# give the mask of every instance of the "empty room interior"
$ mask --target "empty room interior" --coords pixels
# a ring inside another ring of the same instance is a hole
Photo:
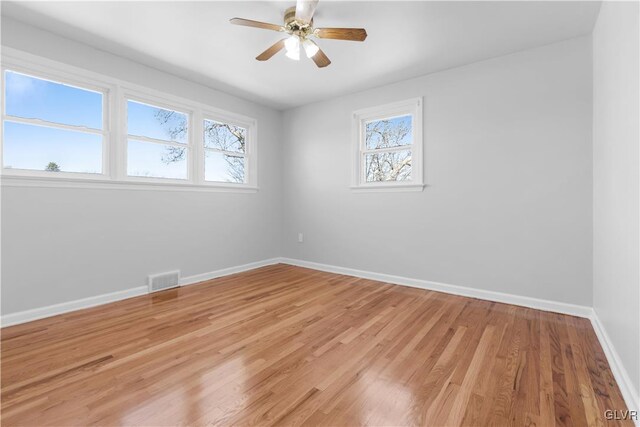
[[[1,426],[311,426],[640,426],[640,2],[630,1],[377,1],[288,0],[279,1],[0,1],[2,95],[0,353]]]

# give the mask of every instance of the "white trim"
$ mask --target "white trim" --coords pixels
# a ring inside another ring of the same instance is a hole
[[[629,410],[636,410],[640,409],[640,398],[605,329],[593,308],[547,300],[477,289],[429,281],[360,270],[283,257],[269,259],[221,269],[210,272],[180,278],[179,285],[186,286],[270,265],[281,263],[334,273],[347,275],[394,284],[497,302],[510,304],[590,319],[594,330],[608,361],[611,370]],[[147,294],[149,289],[146,285],[134,288],[95,296],[77,300],[5,315],[0,318],[0,326],[6,327],[121,300]],[[640,426],[640,422],[636,420],[636,426]]]
[[[174,141],[163,140],[139,135],[129,134],[127,137],[127,141],[132,140],[141,142],[152,143],[162,145],[168,145],[180,148],[184,148],[186,149],[190,148],[188,144]]]
[[[206,173],[206,155],[207,151],[214,151],[237,157],[243,157],[245,166],[244,175],[245,180],[244,183],[236,183],[236,185],[253,186],[257,185],[257,122],[247,117],[243,117],[209,109],[204,109],[200,111],[199,124],[200,126],[199,131],[202,136],[202,143],[199,147],[202,153],[198,168],[201,175],[201,183],[220,183],[220,181],[209,181],[205,179]],[[211,121],[224,124],[228,124],[244,128],[246,132],[245,141],[245,153],[229,152],[213,148],[205,147],[204,132],[204,121]]]
[[[0,316],[0,327],[6,327],[83,309],[118,301],[150,293],[147,285],[119,291],[98,295],[81,299],[4,315]],[[225,268],[206,273],[180,278],[179,282],[179,286],[183,286],[195,284],[216,278],[250,270],[269,265],[280,263],[280,258],[272,258],[242,265]]]
[[[604,352],[613,375],[629,410],[633,410],[640,411],[640,395],[636,389],[618,354],[603,325],[599,318],[595,309],[593,309],[590,317],[591,323],[598,339]],[[634,421],[636,426],[640,427],[640,419]]]
[[[600,321],[595,310],[591,307],[571,304],[529,297],[472,288],[398,276],[372,272],[296,259],[286,258],[280,258],[281,263],[334,273],[347,275],[399,285],[407,286],[485,300],[515,305],[589,319],[604,352],[613,375],[629,410],[640,411],[640,396],[637,391],[603,325]],[[636,420],[635,425],[640,427],[640,420]]]
[[[423,132],[423,107],[422,96],[411,99],[354,111],[352,117],[352,168],[351,189],[357,191],[361,188],[366,188],[366,192],[393,191],[422,191],[424,187],[424,158],[423,151],[424,147]],[[365,176],[364,155],[374,152],[393,152],[411,149],[412,155],[412,161],[411,180],[399,182],[367,182]],[[408,145],[375,150],[367,150],[363,136],[364,125],[369,122],[389,118],[399,117],[400,116],[412,116],[412,144]]]
[[[121,190],[140,190],[173,191],[218,192],[256,193],[260,188],[241,184],[231,184],[207,182],[206,184],[194,184],[186,180],[183,181],[159,178],[154,179],[141,177],[137,181],[127,180],[109,180],[105,179],[80,177],[76,178],[60,177],[19,176],[3,174],[0,178],[0,187],[26,187],[49,188],[75,188]]]
[[[372,192],[421,192],[425,188],[425,184],[417,184],[405,183],[403,184],[365,184],[358,186],[354,186],[350,187],[352,191],[357,192],[367,193]]]
[[[280,258],[272,258],[264,260],[226,268],[210,272],[180,278],[179,283],[180,286],[187,286],[214,279],[220,277],[238,273],[262,267],[280,263]]]
[[[120,103],[119,106],[121,113],[123,130],[123,134],[126,135],[126,141],[122,141],[125,154],[124,158],[124,162],[121,166],[123,170],[123,180],[134,182],[141,180],[157,182],[157,183],[186,181],[192,184],[198,184],[194,179],[193,166],[192,168],[194,152],[192,148],[194,144],[193,127],[194,108],[191,108],[186,105],[182,105],[178,102],[173,102],[168,98],[160,98],[156,96],[149,96],[138,91],[132,90],[122,87]],[[150,176],[129,174],[129,149],[131,141],[154,144],[162,146],[171,146],[185,150],[186,156],[185,162],[186,172],[186,178],[176,178],[161,176]],[[145,106],[154,109],[162,110],[184,115],[186,119],[186,142],[181,142],[149,137],[143,135],[133,134],[129,132],[129,102],[136,104]]]
[[[2,120],[16,123],[27,124],[35,126],[58,129],[104,136],[109,132],[98,129],[82,126],[71,125],[34,118],[25,118],[17,116],[12,116],[6,114],[2,116]]]
[[[2,167],[2,136],[0,131],[0,173],[5,177],[15,178],[10,181],[3,181],[3,185],[71,188],[154,189],[172,191],[203,191],[258,192],[257,153],[258,124],[256,119],[146,87],[14,49],[2,47],[2,71],[8,69],[42,79],[58,82],[83,89],[103,93],[103,149],[102,174],[57,173],[55,178],[46,172]],[[137,102],[186,114],[189,126],[187,144],[130,135],[133,140],[171,145],[187,148],[187,179],[155,178],[127,175],[128,140],[126,107],[128,99]],[[248,129],[245,176],[246,183],[224,183],[204,180],[204,158],[202,127],[200,122],[203,117],[240,125]],[[27,119],[16,120],[44,126],[67,128],[69,126]],[[89,129],[69,127],[69,130],[100,134]],[[0,95],[4,111],[4,90]],[[11,117],[2,117],[8,121],[15,120]]]
[[[120,291],[113,292],[71,301],[9,314],[1,316],[0,321],[1,326],[5,327],[32,321],[61,314],[92,307],[141,295],[146,294],[148,290],[146,286],[141,286]]]
[[[411,278],[354,269],[289,258],[281,258],[281,263],[339,274],[348,275],[373,280],[394,284],[412,287],[485,300],[515,305],[586,318],[590,318],[592,311],[591,307],[553,301],[492,291]]]

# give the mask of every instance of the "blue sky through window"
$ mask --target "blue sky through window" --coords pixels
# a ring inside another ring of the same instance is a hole
[[[56,127],[55,124],[74,126],[98,131],[103,129],[103,93],[34,77],[11,71],[5,71],[5,101],[7,118],[3,124],[3,159],[5,168],[45,171],[52,161],[62,172],[103,173],[103,134]],[[127,132],[130,136],[127,143],[127,173],[133,176],[188,179],[188,114],[139,102],[127,100]],[[244,182],[244,158],[208,152],[205,158],[205,181]],[[246,139],[246,128],[205,120],[204,124],[212,128],[213,122],[219,125],[213,134],[205,134],[205,146],[241,153],[245,150],[237,138]],[[180,144],[185,144],[185,148],[173,145],[136,140],[135,135]],[[10,117],[42,120],[52,124],[46,125],[20,122]]]
[[[102,173],[102,136],[98,135],[19,123],[5,121],[4,126],[4,145],[3,160],[6,168],[38,170],[44,170],[50,162],[55,162],[63,172]]]
[[[3,134],[4,147],[3,158],[5,168],[44,170],[50,162],[55,162],[62,172],[102,173],[102,135],[9,121],[4,121]],[[41,79],[10,71],[5,71],[5,102],[7,115],[29,119],[38,119],[50,122],[101,130],[103,126],[102,110],[103,106],[103,94]]]
[[[186,114],[149,105],[129,100],[127,103],[127,118],[128,134],[181,143],[187,143],[187,116]]]
[[[388,148],[412,144],[412,116],[405,116],[376,120],[366,123],[366,149]]]
[[[102,94],[62,84],[36,78],[6,70],[5,78],[6,84],[6,114],[19,117],[39,119],[62,124],[87,127],[95,129],[102,129]]]
[[[163,144],[129,140],[128,145],[128,151],[127,172],[129,176],[135,176],[180,179],[187,179],[188,175],[187,167],[186,154],[179,160],[170,162],[166,161],[168,154],[169,146]],[[177,148],[180,150],[186,150],[186,148]]]

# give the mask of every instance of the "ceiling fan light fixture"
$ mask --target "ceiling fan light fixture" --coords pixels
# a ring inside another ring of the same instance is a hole
[[[319,0],[296,0],[296,6],[287,8],[284,13],[284,25],[280,25],[240,18],[233,18],[229,21],[235,25],[265,29],[288,35],[276,42],[254,58],[259,61],[266,61],[282,50],[286,51],[286,57],[299,62],[301,48],[304,48],[305,55],[313,61],[318,68],[324,68],[331,64],[331,61],[323,51],[311,38],[342,40],[363,42],[367,37],[365,28],[314,28],[314,13]]]
[[[315,42],[309,39],[305,39],[302,44],[303,47],[308,58],[312,58],[319,50],[319,48]]]
[[[293,35],[288,38],[285,41],[286,56],[289,58],[297,61],[300,60],[300,40],[298,36]]]

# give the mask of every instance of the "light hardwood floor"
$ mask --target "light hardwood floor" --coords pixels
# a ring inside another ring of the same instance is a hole
[[[538,426],[593,426],[607,424],[603,411],[626,408],[590,323],[584,319],[283,265],[274,265],[192,286],[136,298],[3,329],[2,334],[2,425],[8,425],[253,425],[309,425]]]

